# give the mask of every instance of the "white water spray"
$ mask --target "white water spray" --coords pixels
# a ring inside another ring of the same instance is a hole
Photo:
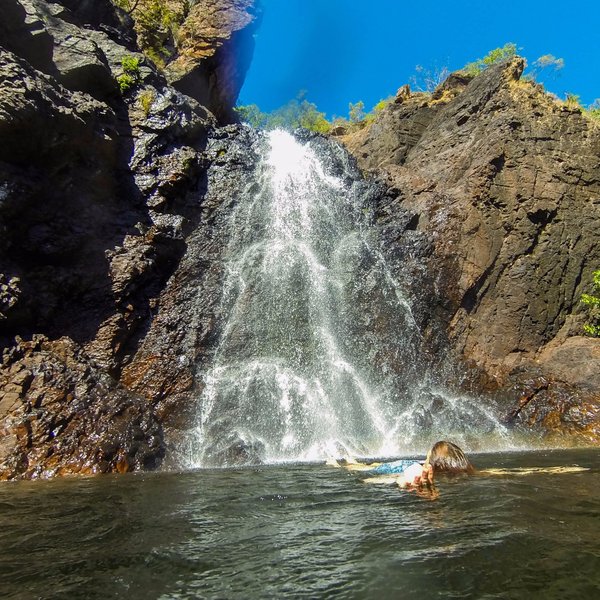
[[[462,407],[439,394],[424,393],[424,378],[417,380],[418,365],[411,365],[412,381],[399,381],[392,365],[415,360],[414,341],[419,335],[407,300],[389,270],[364,221],[363,199],[345,176],[331,176],[310,143],[302,144],[287,132],[275,131],[268,134],[268,150],[259,169],[258,184],[253,193],[239,202],[232,217],[230,242],[227,250],[223,300],[224,325],[211,369],[206,374],[190,466],[228,465],[242,460],[267,462],[313,460],[347,453],[355,455],[393,455],[421,448],[425,431],[437,437],[452,430],[455,438],[469,432],[474,420],[504,435],[492,416],[472,405]],[[393,336],[393,352],[380,350],[381,338]]]

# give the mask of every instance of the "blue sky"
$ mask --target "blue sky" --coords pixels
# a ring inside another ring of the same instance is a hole
[[[431,71],[445,67],[455,70],[508,42],[514,42],[530,63],[542,55],[549,54],[564,59],[565,67],[552,79],[542,74],[539,78],[549,90],[562,97],[568,92],[579,95],[585,105],[600,97],[600,2],[563,3],[552,0],[537,2],[527,0],[496,2],[457,0],[450,2],[422,2],[394,0],[261,0],[264,12],[262,24],[257,34],[254,57],[238,102],[242,104],[256,103],[265,111],[274,110],[305,89],[308,99],[329,115],[347,116],[349,102],[363,100],[368,110],[381,99],[393,94],[414,75],[417,64]]]

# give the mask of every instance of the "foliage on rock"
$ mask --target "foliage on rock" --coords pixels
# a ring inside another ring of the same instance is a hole
[[[381,99],[370,112],[366,112],[364,103],[361,99],[355,103],[349,103],[349,113],[347,118],[341,117],[334,117],[331,121],[327,119],[325,113],[319,111],[315,104],[305,99],[302,92],[298,97],[271,112],[264,112],[255,104],[237,106],[235,110],[240,121],[248,124],[258,129],[272,129],[279,128],[291,130],[302,128],[319,133],[327,134],[333,132],[337,129],[346,130],[357,130],[374,121],[377,116],[394,98]]]
[[[517,55],[517,46],[513,43],[506,43],[503,47],[499,47],[492,50],[484,57],[468,64],[461,70],[470,75],[476,75],[493,65],[504,61]]]
[[[235,107],[236,112],[240,120],[258,129],[274,129],[279,128],[293,130],[299,128],[303,128],[320,133],[328,133],[332,126],[327,120],[324,113],[320,112],[315,104],[310,102],[301,94],[279,108],[269,113],[262,112],[256,104]]]
[[[156,99],[156,91],[152,88],[148,88],[139,92],[138,101],[146,117],[149,116],[153,104]]]
[[[588,307],[588,314],[590,321],[582,326],[586,334],[593,337],[600,337],[600,270],[593,272],[593,279],[592,284],[593,290],[593,294],[582,294],[581,298],[581,302]]]
[[[117,78],[117,80],[121,93],[126,93],[140,82],[140,67],[139,58],[126,55],[121,59],[122,73]]]
[[[135,29],[138,36],[138,42],[142,50],[157,66],[162,67],[174,56],[176,44],[177,30],[189,12],[191,4],[190,0],[112,0],[115,4],[132,16],[135,22]]]

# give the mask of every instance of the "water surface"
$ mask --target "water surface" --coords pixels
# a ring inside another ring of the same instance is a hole
[[[320,465],[300,465],[172,473],[162,473],[0,484],[0,587],[3,598],[243,598],[537,598],[552,599],[600,597],[600,449],[508,453],[473,456],[478,467],[584,466],[591,470],[579,473],[473,478],[439,483],[440,498],[432,502],[392,487],[363,485],[357,475]]]

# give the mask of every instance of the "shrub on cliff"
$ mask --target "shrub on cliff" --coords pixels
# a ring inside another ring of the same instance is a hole
[[[600,270],[592,273],[593,279],[592,284],[593,290],[593,294],[582,294],[580,301],[588,307],[588,314],[590,322],[584,324],[583,328],[586,334],[595,337],[600,337],[600,297],[594,294],[598,294],[600,295]]]
[[[159,67],[163,67],[165,63],[175,52],[177,29],[188,13],[191,5],[191,0],[170,1],[166,0],[112,0],[114,4],[118,6],[133,17],[140,47],[145,54]]]
[[[125,93],[138,84],[140,80],[139,59],[136,57],[126,55],[121,59],[122,73],[117,78],[117,80],[121,93]]]
[[[469,75],[476,75],[482,72],[490,66],[516,56],[517,52],[517,46],[513,43],[508,43],[503,46],[492,50],[484,57],[468,64],[463,67],[462,71]]]

